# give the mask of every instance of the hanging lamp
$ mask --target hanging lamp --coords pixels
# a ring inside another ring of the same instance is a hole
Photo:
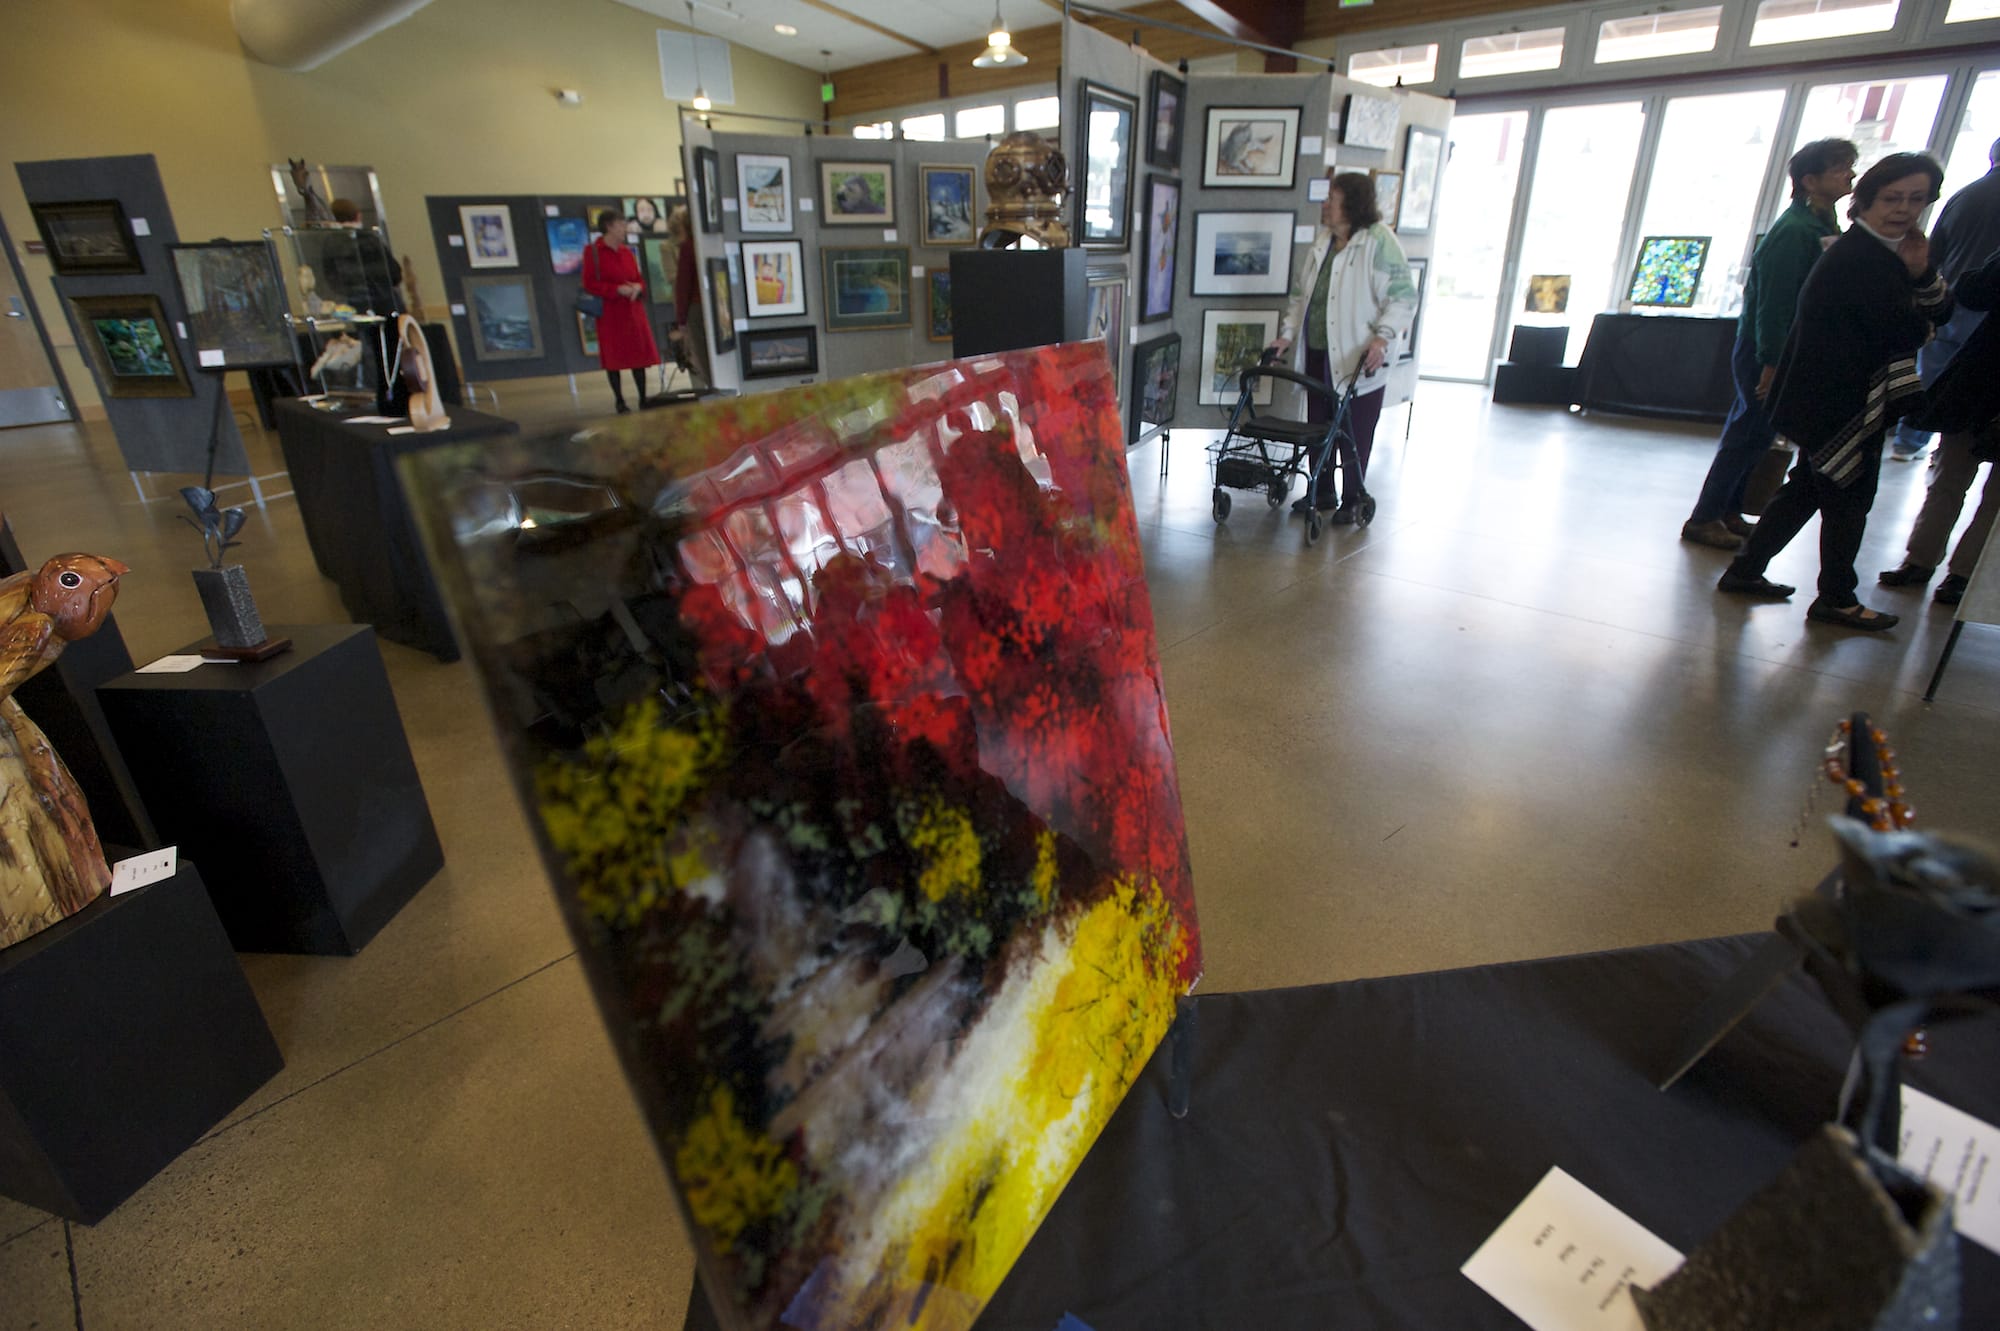
[[[687,5],[690,29],[695,33],[692,45],[696,77],[696,87],[692,103],[693,108],[700,112],[706,112],[712,109],[711,99],[706,94],[701,75],[699,52],[699,30],[695,20],[693,0],[688,0]]]
[[[1012,46],[1011,36],[1002,19],[997,0],[995,13],[988,39],[988,48],[972,61],[973,67],[983,69],[1013,67],[1028,63],[1028,58]]]

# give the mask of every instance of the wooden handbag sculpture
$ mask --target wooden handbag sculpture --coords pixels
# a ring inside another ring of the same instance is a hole
[[[443,407],[427,343],[419,323],[408,314],[398,316],[398,363],[400,372],[409,390],[409,419],[416,432],[432,432],[448,428],[451,422]]]

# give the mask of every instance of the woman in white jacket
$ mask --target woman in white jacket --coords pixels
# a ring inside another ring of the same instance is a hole
[[[1359,172],[1332,174],[1319,230],[1306,263],[1300,267],[1274,348],[1281,354],[1290,350],[1304,327],[1302,372],[1341,391],[1350,379],[1356,380],[1350,420],[1360,474],[1342,477],[1345,499],[1336,506],[1330,484],[1320,490],[1319,507],[1335,510],[1329,520],[1332,525],[1352,524],[1382,406],[1391,349],[1409,332],[1417,297],[1405,251],[1379,214],[1371,178]],[[1331,410],[1323,398],[1308,394],[1307,420],[1328,420]],[[1293,512],[1304,513],[1309,501],[1301,498]]]

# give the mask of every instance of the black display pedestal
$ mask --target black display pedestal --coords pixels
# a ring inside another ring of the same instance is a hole
[[[94,904],[0,954],[0,1194],[69,1219],[93,1224],[112,1211],[281,1069],[282,1058],[193,865],[182,859],[176,877]]]
[[[1053,250],[960,250],[950,256],[954,324],[952,352],[954,358],[1081,340],[1087,336],[1088,292],[1086,252],[1075,247]]]
[[[294,649],[263,663],[204,665],[183,674],[127,674],[98,690],[106,715],[163,837],[200,862],[217,912],[237,950],[353,955],[442,867],[442,854],[372,630],[362,625],[270,626],[271,636],[293,638]]]
[[[1733,403],[1735,388],[1729,365],[1737,329],[1736,318],[1605,313],[1594,316],[1578,369],[1580,381],[1576,399],[1585,409],[1720,423]]]
[[[1560,365],[1501,363],[1496,368],[1492,399],[1497,404],[1573,405],[1577,400],[1580,380],[1577,368]]]

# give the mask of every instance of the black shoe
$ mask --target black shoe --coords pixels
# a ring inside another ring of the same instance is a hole
[[[1750,575],[1738,573],[1733,564],[1720,577],[1716,587],[1721,592],[1776,600],[1787,599],[1795,593],[1796,587],[1771,581],[1762,575]]]
[[[1960,603],[1969,583],[1965,575],[1949,574],[1934,591],[1933,600],[1936,604],[1955,605]]]
[[[1342,505],[1329,512],[1326,519],[1329,526],[1342,526],[1355,525],[1357,521],[1357,510],[1352,506]]]
[[[1897,568],[1883,571],[1878,574],[1878,584],[1891,587],[1921,586],[1928,582],[1934,571],[1933,567],[1916,565],[1906,562]]]
[[[1302,517],[1313,511],[1313,504],[1310,496],[1303,496],[1292,503],[1290,510],[1291,515],[1295,517]]]
[[[1832,605],[1821,598],[1815,600],[1806,611],[1807,620],[1827,623],[1864,632],[1881,632],[1893,628],[1899,621],[1899,617],[1891,613],[1875,611],[1858,603],[1842,607]]]
[[[616,414],[627,414],[632,410],[629,406],[623,399],[616,401],[615,410]]]

